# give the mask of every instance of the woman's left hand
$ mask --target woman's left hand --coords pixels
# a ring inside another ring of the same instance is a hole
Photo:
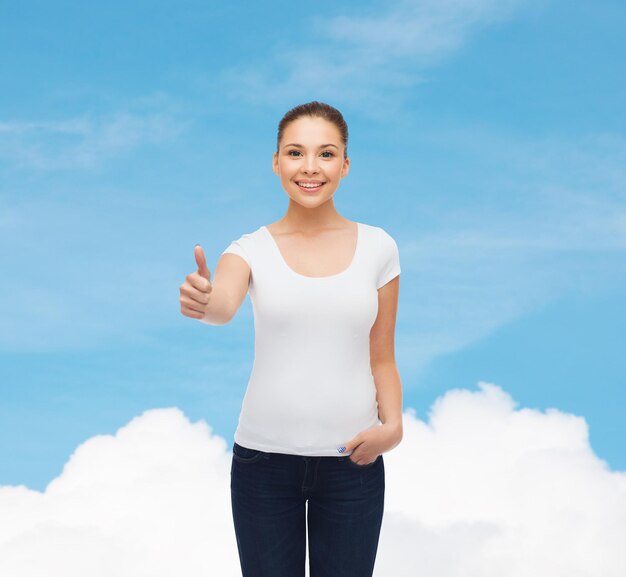
[[[348,457],[354,462],[360,465],[365,465],[373,462],[379,455],[392,449],[402,440],[402,431],[400,427],[388,424],[382,424],[370,428],[360,432],[347,443],[345,445],[345,450],[341,453],[348,453],[354,451]]]

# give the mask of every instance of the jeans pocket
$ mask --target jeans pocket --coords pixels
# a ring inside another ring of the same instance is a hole
[[[244,447],[236,443],[235,442],[232,449],[233,459],[241,463],[252,463],[257,461],[262,458],[266,453],[260,450]]]
[[[364,464],[362,465],[355,462],[351,460],[350,455],[346,456],[345,459],[350,465],[358,469],[367,469],[372,467],[378,463],[381,457],[380,453],[375,459],[375,460],[370,463]]]

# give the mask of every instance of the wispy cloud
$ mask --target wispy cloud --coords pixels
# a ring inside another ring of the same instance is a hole
[[[109,115],[91,115],[79,116],[61,120],[0,122],[0,159],[15,167],[44,170],[77,169],[88,169],[96,167],[111,157],[126,153],[144,144],[163,142],[179,133],[183,126],[171,117],[163,114],[137,114],[126,112],[117,112]]]
[[[277,42],[268,53],[239,66],[228,68],[219,76],[219,81],[233,97],[274,106],[282,102],[291,102],[302,95],[321,94],[332,100],[358,102],[359,110],[372,116],[391,115],[401,106],[403,99],[415,85],[427,81],[421,70],[434,65],[460,48],[481,28],[512,17],[520,5],[527,5],[531,1],[511,0],[425,0],[417,1],[404,0],[391,2],[377,2],[360,10],[365,16],[306,16],[306,33],[298,35],[297,40],[284,39]]]
[[[410,58],[414,64],[426,66],[459,49],[467,40],[469,36],[480,28],[512,17],[518,7],[530,2],[518,0],[403,0],[381,3],[371,9],[374,15],[361,17],[337,16],[328,23],[321,19],[316,20],[316,28],[319,33],[326,34],[334,40],[353,46],[356,52],[374,63],[378,63],[395,58]]]
[[[497,385],[479,382],[479,390],[452,389],[433,403],[427,422],[417,418],[410,407],[405,414],[403,443],[384,455],[386,482],[385,517],[376,564],[377,575],[415,576],[415,562],[432,577],[459,575],[470,577],[498,577],[574,575],[616,577],[626,574],[623,543],[626,538],[626,473],[612,470],[590,448],[586,419],[551,408],[544,412],[516,406],[515,401]],[[176,574],[240,576],[229,494],[230,447],[203,421],[191,423],[179,409],[173,408],[146,411],[111,435],[92,436],[76,449],[59,474],[41,493],[24,486],[0,486],[0,573],[14,577],[89,575],[93,577],[149,575],[158,577]]]
[[[623,256],[626,245],[626,140],[618,135],[581,136],[572,141],[535,137],[524,137],[475,129],[470,132],[459,129],[442,130],[427,137],[428,145],[445,144],[447,155],[464,158],[463,169],[468,171],[463,189],[451,197],[444,194],[444,202],[438,203],[438,191],[433,192],[428,210],[429,219],[410,228],[397,227],[403,274],[401,293],[404,305],[399,320],[398,354],[404,366],[418,372],[426,367],[431,360],[464,348],[512,322],[545,306],[570,292],[607,286],[626,273]],[[416,206],[408,209],[409,213],[419,215],[425,207]]]

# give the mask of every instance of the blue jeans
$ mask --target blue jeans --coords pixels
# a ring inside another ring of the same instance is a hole
[[[304,456],[262,451],[241,446],[235,442],[232,449],[231,480],[230,484],[232,510],[238,550],[243,577],[305,577],[306,532],[308,527],[310,577],[372,577],[384,510],[385,477],[383,456],[379,455],[372,464],[358,465],[346,455],[336,457],[328,456]],[[308,501],[308,511],[305,515],[305,505]]]

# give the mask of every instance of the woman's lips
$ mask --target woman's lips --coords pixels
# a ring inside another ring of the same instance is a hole
[[[306,186],[302,186],[298,183],[295,184],[298,184],[299,188],[305,192],[310,193],[318,192],[325,183],[321,183],[317,186],[313,187],[309,186],[305,187]]]

